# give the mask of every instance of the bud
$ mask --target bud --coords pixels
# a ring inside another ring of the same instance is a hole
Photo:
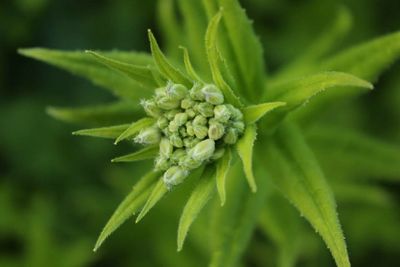
[[[168,138],[162,138],[160,142],[159,147],[160,155],[166,158],[170,157],[173,151],[173,147]]]
[[[168,130],[173,133],[177,132],[179,127],[176,123],[175,121],[170,121],[170,122],[168,126]]]
[[[162,97],[165,97],[166,95],[166,91],[165,87],[161,87],[156,89],[155,90],[155,98],[158,99]]]
[[[197,115],[193,120],[193,125],[199,126],[202,125],[206,125],[207,123],[207,119],[202,115]]]
[[[180,84],[170,84],[166,89],[166,93],[167,95],[170,99],[181,100],[188,94],[188,89],[184,86]]]
[[[158,128],[154,127],[149,127],[141,130],[139,134],[135,137],[134,141],[137,143],[144,144],[155,144],[159,142],[161,137],[161,134]]]
[[[191,148],[195,146],[195,145],[201,141],[200,139],[193,137],[188,137],[183,140],[183,141],[186,148]]]
[[[157,102],[158,107],[165,110],[169,110],[177,108],[180,106],[180,101],[175,99],[172,99],[168,97],[165,96],[158,99]]]
[[[208,135],[210,139],[216,140],[220,139],[224,134],[225,130],[224,126],[220,123],[211,123],[208,130]]]
[[[185,113],[177,113],[174,118],[175,123],[179,126],[180,126],[184,125],[187,121],[188,119],[188,115]]]
[[[175,151],[174,152],[171,157],[171,161],[174,163],[178,163],[182,157],[185,157],[187,153],[186,152],[184,149],[178,149]]]
[[[169,123],[167,118],[163,117],[159,117],[157,121],[157,126],[161,129],[166,129],[164,128],[168,127],[168,125]]]
[[[189,156],[196,161],[204,161],[210,158],[213,154],[215,150],[215,144],[214,140],[210,139],[206,139],[206,140],[200,142],[192,148],[189,152]]]
[[[229,109],[226,105],[219,105],[214,108],[214,115],[215,119],[223,123],[225,123],[229,121],[231,114],[231,113]]]
[[[200,86],[199,84],[195,84],[191,89],[189,93],[190,97],[195,100],[199,101],[203,101],[205,99]]]
[[[165,113],[165,117],[170,121],[174,119],[175,115],[179,113],[180,111],[178,109],[175,109],[171,110]]]
[[[196,116],[196,112],[191,108],[190,108],[186,110],[186,114],[187,114],[189,118],[192,118]]]
[[[243,119],[243,115],[241,111],[233,106],[229,104],[227,105],[226,105],[230,111],[231,113],[231,117],[235,120],[241,120]]]
[[[185,168],[191,170],[200,167],[202,163],[202,161],[195,160],[189,156],[186,155],[186,156],[180,159],[179,164],[181,166]]]
[[[236,121],[232,123],[232,127],[236,129],[238,132],[239,133],[243,133],[245,126],[243,122],[241,121]]]
[[[155,168],[156,170],[160,170],[164,171],[168,169],[170,167],[170,163],[167,158],[163,157],[164,156],[160,156],[155,159]]]
[[[218,150],[217,148],[211,158],[211,160],[215,160],[219,159],[223,156],[225,152],[225,148],[218,148]]]
[[[183,147],[183,142],[181,138],[180,138],[178,134],[175,133],[170,136],[170,141],[172,145],[179,148]]]
[[[148,115],[152,117],[157,118],[161,115],[161,111],[156,104],[154,100],[141,100],[140,104],[141,104],[147,115]]]
[[[212,104],[205,102],[203,102],[196,105],[195,105],[194,109],[199,112],[199,113],[205,117],[212,117],[214,115],[213,106]]]
[[[235,144],[237,141],[238,137],[237,130],[233,129],[234,128],[229,128],[226,133],[224,137],[224,142],[227,144]]]
[[[186,131],[189,136],[193,136],[195,135],[194,130],[192,124],[192,122],[190,121],[185,124],[186,128]]]
[[[189,98],[186,98],[182,100],[181,103],[181,108],[184,109],[188,109],[194,106],[195,102],[194,100],[193,102],[193,100]]]
[[[206,101],[211,104],[216,105],[222,104],[224,101],[224,97],[221,91],[214,85],[210,84],[203,87],[202,90],[201,90],[204,95]]]
[[[176,166],[172,166],[164,173],[163,178],[164,183],[169,187],[172,186],[177,185],[183,182],[184,179],[189,175],[189,171],[183,168]]]
[[[204,139],[207,136],[208,132],[208,128],[206,126],[198,125],[193,125],[193,130],[196,137],[200,139]]]

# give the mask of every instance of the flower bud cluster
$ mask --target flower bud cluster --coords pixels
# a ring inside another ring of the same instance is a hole
[[[159,144],[159,154],[155,161],[155,169],[164,171],[163,180],[168,187],[181,183],[189,174],[191,170],[197,168],[205,162],[214,160],[223,156],[225,146],[235,144],[244,130],[243,116],[240,110],[229,104],[224,104],[224,97],[221,91],[213,84],[201,85],[196,83],[190,90],[182,85],[169,82],[166,87],[155,89],[155,95],[150,99],[142,100],[141,104],[148,115],[157,119],[156,125],[141,130],[134,141],[143,144]]]

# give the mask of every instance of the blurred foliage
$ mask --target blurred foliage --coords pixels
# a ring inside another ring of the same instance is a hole
[[[70,103],[89,104],[109,101],[111,97],[94,89],[93,85],[49,67],[20,57],[15,53],[18,47],[44,46],[60,49],[120,49],[149,50],[146,35],[146,28],[157,29],[155,1],[104,0],[94,1],[15,0],[0,2],[0,149],[0,266],[205,266],[207,245],[202,242],[205,222],[194,225],[193,238],[183,252],[176,254],[175,247],[176,224],[179,218],[181,200],[186,197],[184,189],[164,203],[147,218],[145,223],[133,227],[128,223],[110,239],[108,244],[95,254],[91,250],[98,233],[117,204],[144,169],[137,164],[113,165],[109,163],[110,155],[123,154],[107,142],[83,138],[74,138],[67,133],[76,129],[50,119],[45,113],[46,105],[66,106]],[[400,236],[399,199],[400,187],[392,181],[384,181],[362,174],[355,179],[340,176],[340,169],[335,177],[328,177],[339,181],[334,188],[338,201],[339,212],[347,238],[353,266],[399,266]],[[339,7],[336,0],[252,0],[242,2],[254,23],[257,32],[265,45],[265,55],[272,72],[306,50],[326,26],[332,23]],[[327,111],[321,119],[328,124],[334,122],[344,127],[360,128],[371,135],[400,143],[400,64],[396,63],[377,83],[376,90],[352,102],[351,113],[347,100]],[[262,230],[256,232],[247,253],[246,266],[276,266],[280,256],[290,262],[290,257],[297,258],[297,266],[329,266],[333,263],[321,240],[313,234],[305,221],[292,215],[295,210],[278,196],[271,195],[272,202],[282,206],[282,217],[266,226],[271,227],[280,220],[289,220],[294,223],[287,230],[293,233],[291,241],[281,236],[267,237]],[[353,16],[353,32],[348,38],[336,40],[338,48],[400,29],[400,1],[349,0],[343,2]],[[359,184],[357,179],[367,179],[374,187]],[[276,257],[277,246],[287,254]],[[294,246],[300,247],[296,255],[291,255]],[[303,228],[301,237],[293,229]],[[350,191],[360,198],[349,197]],[[326,168],[334,169],[327,160]]]

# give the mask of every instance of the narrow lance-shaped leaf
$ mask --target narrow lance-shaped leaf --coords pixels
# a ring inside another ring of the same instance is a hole
[[[46,110],[49,115],[59,120],[75,123],[83,123],[93,125],[105,125],[113,123],[125,123],[130,121],[134,118],[140,113],[136,106],[131,103],[127,102],[114,102],[112,103],[92,106],[74,107],[48,107]]]
[[[112,72],[109,68],[96,62],[94,58],[82,51],[63,51],[40,48],[31,48],[29,49],[19,49],[18,52],[23,55],[29,57],[42,61],[66,70],[72,73],[88,79],[95,84],[108,89],[117,96],[127,100],[134,101],[144,97],[147,97],[152,93],[145,90],[142,90],[140,85],[131,79],[119,73]],[[150,56],[142,53],[130,52],[122,52],[114,51],[112,52],[101,52],[105,55],[114,59],[119,60],[123,58],[128,62],[132,64],[143,65],[149,65],[153,64]]]
[[[115,158],[110,161],[114,162],[129,162],[138,161],[155,158],[158,155],[159,149],[158,145],[154,145],[156,146],[149,146],[142,149],[133,153]]]
[[[242,106],[239,100],[224,79],[219,68],[219,61],[221,56],[218,51],[217,46],[217,33],[219,23],[221,19],[222,15],[221,10],[213,17],[209,23],[206,33],[206,37],[205,37],[207,56],[211,71],[213,79],[215,83],[222,91],[228,103],[230,103],[236,106]]]
[[[132,123],[128,128],[119,135],[114,143],[114,144],[118,144],[121,141],[130,138],[136,134],[142,129],[147,127],[150,126],[155,123],[155,119],[146,117],[147,118],[143,118],[137,121]]]
[[[231,166],[232,155],[231,148],[227,147],[225,153],[221,159],[216,163],[216,182],[217,188],[221,203],[221,207],[225,204],[226,198],[226,188],[225,190],[226,185],[226,181],[227,175]]]
[[[350,265],[343,233],[341,229],[336,209],[335,201],[331,190],[325,179],[324,175],[317,162],[313,154],[303,139],[300,132],[295,126],[286,124],[280,127],[277,136],[277,141],[276,145],[272,143],[268,146],[267,153],[269,162],[273,162],[269,167],[273,174],[273,178],[274,182],[279,189],[311,224],[322,237],[330,250],[335,260],[338,267],[349,267]]]
[[[189,88],[193,85],[192,84],[188,78],[179,70],[172,65],[165,56],[160,49],[156,40],[154,36],[150,30],[148,30],[148,34],[150,42],[151,50],[155,63],[161,73],[167,78],[171,80],[176,83],[182,84]]]
[[[205,170],[199,182],[196,186],[185,206],[181,215],[179,224],[177,241],[178,251],[182,249],[184,242],[190,227],[198,215],[205,205],[209,200],[215,191],[215,181],[214,179],[215,171],[213,167],[209,167],[205,169]]]
[[[219,6],[223,8],[223,20],[228,40],[234,55],[234,59],[230,61],[228,59],[228,66],[232,68],[238,82],[238,86],[242,91],[243,95],[250,95],[252,100],[256,100],[264,87],[265,71],[263,52],[262,45],[253,30],[251,21],[247,17],[243,8],[242,8],[237,0],[218,0]]]
[[[95,57],[97,61],[112,69],[120,72],[126,75],[135,81],[140,84],[145,88],[154,89],[157,85],[152,72],[148,66],[139,66],[122,62],[120,61],[109,58],[93,51],[87,50],[85,52]]]
[[[263,117],[266,113],[270,112],[279,107],[286,105],[286,103],[284,102],[269,102],[265,103],[244,107],[242,111],[244,116],[244,120],[246,124],[251,124],[256,122]]]
[[[115,211],[103,229],[97,241],[94,250],[95,252],[110,234],[115,231],[118,227],[135,213],[145,202],[151,191],[151,187],[159,176],[161,172],[150,172],[140,179],[138,183],[133,187],[132,191],[128,194]]]
[[[248,125],[245,130],[244,134],[241,138],[236,145],[237,150],[242,162],[245,175],[250,187],[253,192],[257,192],[257,186],[255,182],[255,178],[254,178],[252,162],[253,162],[253,148],[257,133],[256,125]]]
[[[150,209],[154,207],[154,206],[168,191],[168,189],[162,179],[159,179],[159,180],[153,188],[151,193],[146,202],[143,208],[139,214],[136,220],[136,224],[137,223],[148,213]]]
[[[200,77],[198,75],[194,69],[191,62],[190,58],[189,53],[186,47],[180,46],[179,48],[183,50],[183,54],[184,62],[187,74],[194,80],[196,80],[204,83]]]
[[[127,124],[123,124],[121,125],[120,125],[105,127],[87,129],[79,130],[72,133],[74,135],[79,135],[104,138],[109,138],[113,139],[116,138],[127,129],[131,125]]]

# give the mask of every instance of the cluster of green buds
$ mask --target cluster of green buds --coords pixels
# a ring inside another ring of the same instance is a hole
[[[148,115],[157,119],[155,124],[141,130],[134,140],[141,144],[159,144],[159,154],[155,161],[155,169],[164,172],[163,181],[169,188],[182,182],[189,174],[192,169],[199,168],[202,164],[221,158],[225,151],[225,146],[235,144],[245,128],[242,111],[229,104],[224,104],[224,97],[221,91],[213,84],[204,85],[197,83],[190,89],[180,84],[175,84],[168,82],[167,86],[155,89],[155,95],[150,99],[142,100],[141,104]]]

